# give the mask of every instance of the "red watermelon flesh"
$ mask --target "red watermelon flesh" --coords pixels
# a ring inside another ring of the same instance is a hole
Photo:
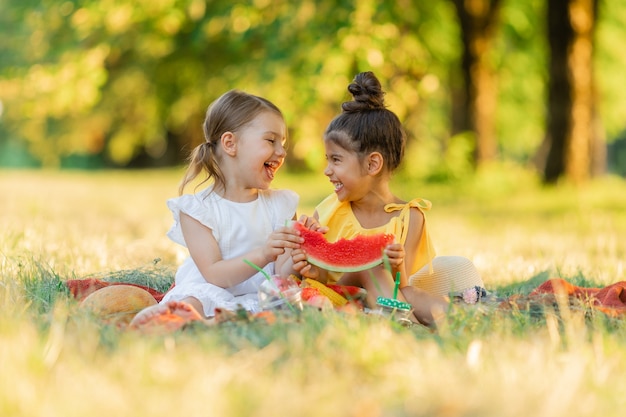
[[[322,233],[308,229],[299,222],[295,222],[294,226],[305,240],[301,245],[306,252],[308,262],[327,270],[338,272],[355,272],[369,269],[382,263],[383,259],[383,251],[386,246],[395,242],[392,234],[359,235],[350,239],[342,238],[335,242],[329,242]]]

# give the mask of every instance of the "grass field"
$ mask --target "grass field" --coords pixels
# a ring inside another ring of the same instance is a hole
[[[175,196],[181,170],[151,171],[62,172],[0,171],[0,416],[260,416],[621,416],[625,408],[626,324],[589,310],[501,311],[481,309],[455,309],[435,332],[420,327],[402,328],[368,318],[307,312],[297,321],[273,325],[243,324],[204,328],[194,327],[168,336],[143,336],[102,326],[84,314],[63,290],[62,280],[92,276],[141,283],[165,289],[186,253],[164,236],[172,221],[164,200]],[[527,292],[550,277],[561,277],[581,286],[602,286],[626,279],[624,270],[626,249],[626,181],[608,177],[584,187],[542,188],[530,173],[509,166],[484,173],[469,181],[450,185],[416,184],[398,177],[395,191],[405,199],[418,196],[432,200],[434,208],[427,216],[439,255],[462,255],[474,260],[488,289],[501,296]],[[301,212],[310,214],[316,202],[332,190],[321,175],[282,175],[274,185],[293,189],[302,195]]]

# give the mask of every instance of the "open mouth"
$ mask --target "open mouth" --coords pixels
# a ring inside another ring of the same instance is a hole
[[[333,184],[335,192],[336,192],[340,191],[343,187],[343,183],[339,182],[331,181],[332,185]]]
[[[266,173],[270,179],[274,179],[275,173],[276,172],[280,165],[276,162],[265,162],[264,164]]]

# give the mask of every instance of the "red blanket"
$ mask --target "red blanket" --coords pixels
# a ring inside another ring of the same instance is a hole
[[[530,297],[538,297],[549,294],[564,294],[571,298],[589,303],[590,306],[612,317],[617,317],[626,314],[626,281],[620,281],[602,288],[594,288],[575,286],[564,280],[559,278],[555,278],[544,282],[530,293]]]
[[[80,301],[87,297],[88,295],[97,290],[112,285],[132,285],[148,291],[159,303],[165,294],[155,289],[143,285],[120,282],[109,282],[94,278],[87,278],[85,279],[74,279],[65,281],[65,283],[73,297]]]
[[[120,282],[109,282],[94,278],[88,278],[84,279],[76,279],[64,281],[73,297],[80,301],[96,290],[112,285],[132,285],[143,289],[147,291],[155,298],[157,302],[161,301],[165,294],[155,289],[143,285]],[[364,297],[363,290],[357,287],[350,286],[330,285],[328,287],[339,294],[351,300],[361,301]],[[173,282],[168,291],[173,288],[175,284]]]

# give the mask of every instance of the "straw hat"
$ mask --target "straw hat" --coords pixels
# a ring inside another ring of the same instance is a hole
[[[460,256],[437,256],[432,260],[433,272],[431,275],[429,265],[427,265],[409,277],[409,284],[418,288],[422,289],[431,294],[439,296],[447,296],[453,293],[458,293],[470,288],[478,286],[484,289],[484,283],[473,263],[467,258]]]

